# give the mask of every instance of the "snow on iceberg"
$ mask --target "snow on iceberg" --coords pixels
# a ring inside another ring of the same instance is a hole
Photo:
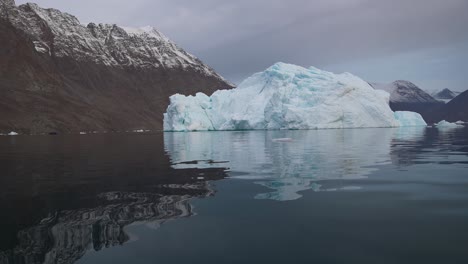
[[[394,113],[395,119],[400,123],[398,124],[402,127],[419,126],[427,126],[427,124],[419,113],[412,112],[406,111],[397,111]]]
[[[230,90],[218,90],[210,97],[202,93],[198,93],[194,96],[185,96],[177,94],[170,97],[170,103],[164,116],[164,131],[173,131],[218,130],[285,129],[316,129],[339,128],[387,127],[397,127],[402,125],[408,120],[413,121],[420,118],[409,114],[397,114],[402,118],[398,121],[389,106],[389,95],[386,91],[375,90],[366,82],[350,73],[336,74],[312,67],[308,69],[294,65],[282,63],[277,63],[263,72],[257,73],[243,81],[237,88]]]

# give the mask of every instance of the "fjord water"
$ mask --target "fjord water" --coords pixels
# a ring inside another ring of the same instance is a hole
[[[0,221],[0,263],[314,263],[466,263],[468,257],[468,128],[443,129],[431,128],[402,128],[294,131],[255,131],[81,135],[0,137],[0,206],[2,213]]]

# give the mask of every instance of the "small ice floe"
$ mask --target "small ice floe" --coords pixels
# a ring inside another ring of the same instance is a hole
[[[344,186],[346,187],[337,188],[333,188],[323,189],[323,191],[331,192],[342,191],[352,191],[361,190],[362,188],[363,187],[355,186]]]
[[[13,131],[11,131],[11,132],[7,134],[10,136],[14,136],[18,135],[18,133]]]
[[[465,123],[465,122],[460,120],[456,122],[455,123],[455,124],[460,125],[464,125]]]
[[[267,180],[273,178],[270,176],[252,175],[241,175],[237,176],[233,176],[227,177],[231,179],[246,180]]]
[[[344,186],[346,187],[342,187],[341,190],[350,191],[361,190],[362,188],[363,187],[355,186]]]
[[[204,180],[206,178],[204,177],[201,176],[197,177],[197,180]]]
[[[139,130],[135,130],[132,132],[141,133],[146,132],[142,129],[137,129]]]
[[[82,135],[86,135],[88,133],[84,132],[81,132],[78,134]]]
[[[275,138],[271,140],[274,142],[291,142],[294,140],[291,138]]]
[[[454,128],[461,127],[464,125],[461,125],[454,123],[449,122],[445,120],[443,120],[436,124],[437,129],[438,128]]]

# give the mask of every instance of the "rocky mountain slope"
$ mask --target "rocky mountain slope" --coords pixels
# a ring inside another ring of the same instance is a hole
[[[194,56],[186,52],[154,28],[148,27],[137,29],[127,28],[106,24],[95,24],[81,25],[76,17],[55,9],[44,9],[35,4],[28,4],[16,6],[13,0],[0,0],[0,101],[0,132],[13,130],[25,133],[39,133],[55,131],[64,132],[74,132],[86,130],[117,131],[139,129],[162,129],[163,113],[168,104],[170,95],[177,93],[189,95],[201,91],[209,94],[218,89],[232,88],[231,84]]]
[[[390,106],[393,111],[410,111],[420,113],[427,122],[433,122],[435,117],[434,116],[434,112],[439,108],[443,106],[443,102],[438,101],[426,92],[414,84],[408,81],[401,80],[397,80],[390,84],[369,83],[370,85],[376,89],[383,90],[387,91],[390,95]]]

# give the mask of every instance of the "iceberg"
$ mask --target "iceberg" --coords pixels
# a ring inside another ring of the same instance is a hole
[[[13,136],[20,135],[16,132],[12,131],[9,133],[8,134],[9,136]]]
[[[170,97],[170,103],[164,116],[164,131],[237,130],[267,130],[290,129],[322,129],[345,128],[388,127],[397,127],[408,124],[413,125],[422,124],[419,114],[406,112],[395,114],[389,107],[389,94],[384,91],[374,89],[365,81],[349,73],[336,74],[311,67],[307,69],[299,66],[283,63],[277,63],[264,71],[253,75],[242,82],[238,87],[231,90],[218,90],[210,96],[199,92],[194,96],[187,96],[176,94]]]
[[[395,118],[399,123],[400,128],[401,127],[406,127],[423,126],[427,126],[427,124],[421,115],[418,113],[406,111],[396,111],[394,114]]]
[[[443,120],[436,124],[437,129],[438,128],[455,128],[462,127],[464,126],[456,123],[452,123],[445,120]]]

